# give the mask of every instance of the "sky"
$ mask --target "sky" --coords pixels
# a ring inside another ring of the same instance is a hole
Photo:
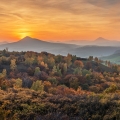
[[[0,41],[6,41],[6,40],[10,42],[20,40],[20,39],[26,37],[24,36],[29,36],[43,40],[56,41],[63,41],[61,42],[72,40],[93,40],[99,37],[103,37],[107,39],[114,40],[120,40],[120,0],[0,0]]]

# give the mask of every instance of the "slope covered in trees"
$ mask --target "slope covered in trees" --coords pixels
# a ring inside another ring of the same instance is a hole
[[[10,52],[6,49],[7,50],[0,51],[0,110],[0,116],[1,120],[34,120],[32,119],[39,120],[99,120],[119,120],[120,118],[120,66],[115,64],[112,64],[108,61],[102,61],[96,57],[90,56],[88,59],[77,57],[74,55],[69,54],[66,56],[56,55],[44,52],[39,53],[30,51],[26,52]]]

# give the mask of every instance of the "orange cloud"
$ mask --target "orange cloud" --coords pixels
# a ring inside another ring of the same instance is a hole
[[[22,37],[27,36],[35,37],[40,39],[47,40],[51,40],[55,41],[59,40],[63,41],[68,40],[80,40],[87,39],[91,40],[101,36],[105,37],[109,39],[113,39],[120,40],[119,32],[117,31],[120,31],[120,19],[119,10],[120,4],[119,0],[103,0],[99,1],[93,0],[76,0],[72,1],[68,0],[44,0],[46,1],[40,0],[11,0],[13,1],[3,0],[5,1],[0,1],[0,24],[1,28],[0,35],[0,40],[8,40],[8,41],[21,39]]]

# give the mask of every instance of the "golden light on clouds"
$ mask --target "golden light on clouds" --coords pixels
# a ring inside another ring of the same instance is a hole
[[[118,0],[99,0],[101,1],[95,0],[59,0],[61,1],[55,0],[44,0],[46,1],[40,0],[11,0],[13,1],[5,0],[0,0],[0,28],[1,26],[0,35],[0,40],[11,40],[11,41],[20,39],[26,36],[29,36],[45,40],[51,40],[55,41],[59,40],[63,41],[68,40],[93,40],[101,36],[107,38],[107,39],[120,40],[120,34],[119,36],[120,26],[120,11],[119,13],[120,1]]]

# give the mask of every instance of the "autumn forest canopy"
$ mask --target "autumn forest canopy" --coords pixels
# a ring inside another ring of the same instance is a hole
[[[59,55],[55,55],[50,53],[44,52],[39,53],[31,51],[23,52],[19,52],[15,51],[11,52],[6,48],[0,52],[0,89],[1,87],[0,94],[0,116],[1,120],[17,120],[15,119],[22,120],[34,120],[32,119],[39,120],[39,119],[46,120],[57,120],[58,118],[61,120],[65,119],[66,120],[77,120],[75,119],[84,120],[120,120],[120,102],[119,104],[120,96],[120,65],[114,64],[109,61],[103,61],[96,57],[90,56],[87,58],[81,58],[74,55],[69,54],[66,56]]]

